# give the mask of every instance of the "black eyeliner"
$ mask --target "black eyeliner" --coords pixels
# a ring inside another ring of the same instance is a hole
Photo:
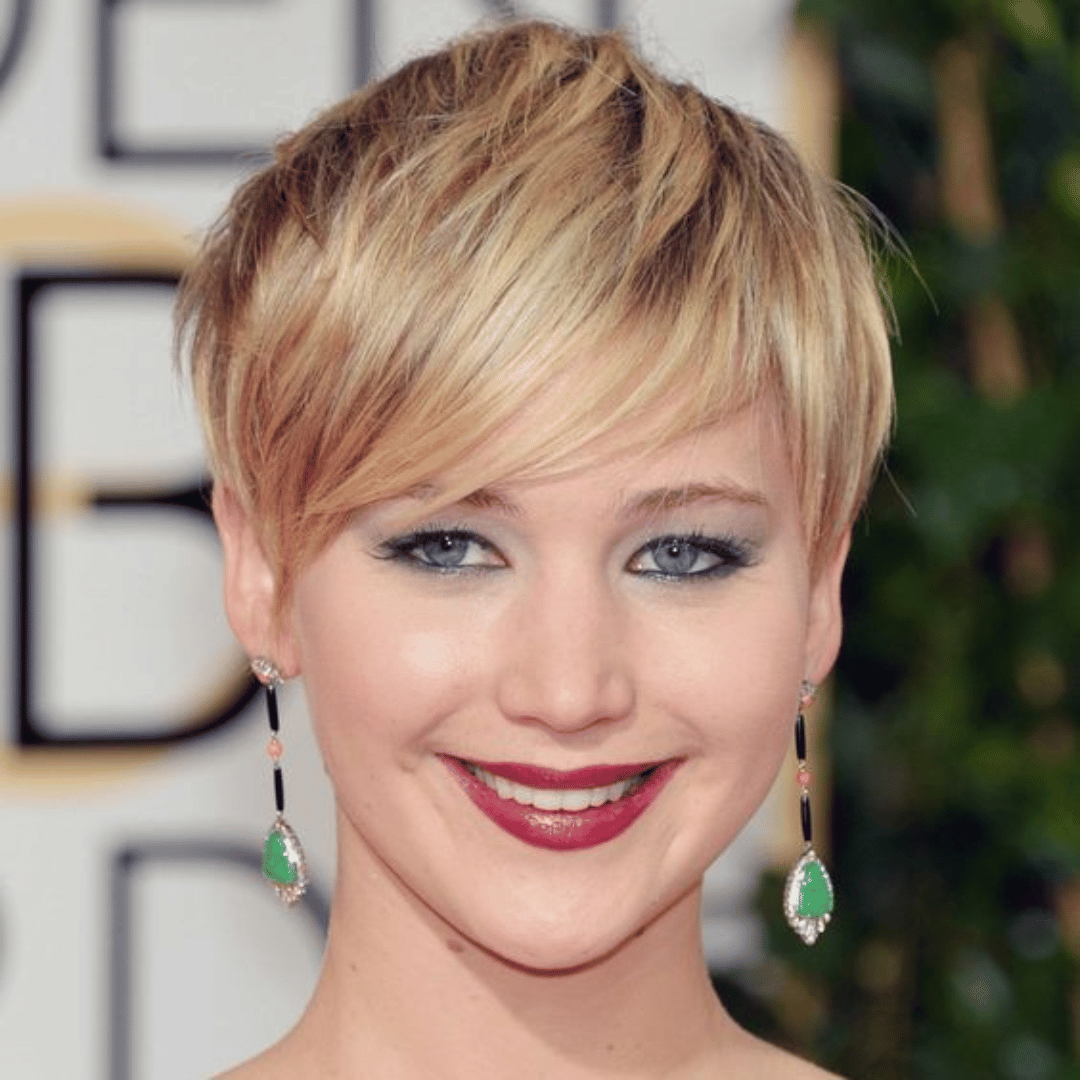
[[[379,543],[372,553],[373,557],[383,560],[400,562],[409,568],[423,572],[442,574],[460,574],[493,570],[500,567],[486,565],[440,566],[417,557],[413,553],[425,542],[447,537],[468,541],[489,552],[497,551],[490,541],[476,532],[459,525],[436,525],[423,526],[403,535],[389,538]]]
[[[732,534],[718,536],[695,530],[687,533],[665,533],[639,547],[631,559],[632,564],[645,553],[653,553],[667,544],[682,544],[721,560],[705,570],[673,573],[658,569],[632,571],[641,577],[665,583],[682,582],[703,582],[728,576],[737,571],[755,565],[759,556],[759,544]],[[426,526],[380,542],[372,553],[373,557],[383,560],[400,562],[408,568],[421,572],[448,575],[484,572],[504,568],[488,564],[473,564],[441,566],[418,557],[415,553],[424,543],[446,537],[473,543],[485,551],[501,555],[488,539],[463,525],[424,525]]]
[[[729,534],[716,536],[695,530],[690,532],[665,534],[649,542],[638,549],[640,553],[648,552],[654,553],[666,544],[685,544],[706,554],[718,557],[721,561],[706,570],[684,573],[673,573],[656,570],[636,571],[639,575],[656,581],[669,582],[700,582],[726,577],[735,572],[755,565],[759,558],[759,545],[752,541]]]

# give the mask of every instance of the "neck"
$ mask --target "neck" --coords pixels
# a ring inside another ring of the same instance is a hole
[[[330,1077],[366,1075],[402,1078],[452,1075],[481,1080],[509,1075],[576,1077],[688,1077],[700,1075],[722,1041],[737,1039],[735,1028],[716,999],[700,952],[699,886],[608,955],[572,971],[540,972],[515,966],[464,937],[410,891],[354,834],[347,823],[340,823],[338,883],[324,970],[311,1004],[289,1041],[300,1057],[318,1067],[307,1074]]]

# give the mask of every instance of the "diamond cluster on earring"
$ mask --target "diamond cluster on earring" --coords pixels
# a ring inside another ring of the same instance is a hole
[[[250,661],[250,668],[258,680],[265,685],[281,682],[280,673],[273,661],[264,656],[258,656]]]
[[[264,843],[262,865],[263,875],[287,907],[297,902],[305,893],[308,881],[306,859],[298,838],[283,816],[278,814],[271,826]]]
[[[796,863],[788,875],[784,888],[783,903],[785,917],[796,934],[808,945],[812,945],[821,934],[830,920],[834,905],[834,894],[831,879],[825,867],[813,849],[809,848]]]

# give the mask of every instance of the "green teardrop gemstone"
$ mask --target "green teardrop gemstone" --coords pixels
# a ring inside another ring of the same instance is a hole
[[[263,857],[263,874],[273,882],[284,885],[296,883],[298,876],[297,867],[289,858],[284,838],[280,831],[275,830],[270,833],[265,843]]]
[[[833,895],[822,865],[815,859],[811,859],[802,867],[797,914],[803,918],[818,918],[831,913],[833,909]]]

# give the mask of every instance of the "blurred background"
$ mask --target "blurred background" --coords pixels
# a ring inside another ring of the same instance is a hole
[[[208,1075],[270,1043],[300,1013],[318,970],[333,870],[332,804],[296,686],[282,700],[290,817],[307,848],[315,885],[301,909],[285,912],[259,878],[259,851],[273,811],[263,714],[220,610],[219,550],[204,503],[206,481],[193,410],[171,371],[170,309],[177,276],[239,178],[263,160],[273,139],[356,86],[483,18],[536,13],[586,27],[625,25],[657,62],[788,132],[812,161],[869,197],[901,238],[881,255],[897,313],[898,424],[892,452],[857,534],[845,586],[848,636],[837,672],[811,716],[816,833],[837,887],[837,914],[824,938],[807,950],[781,921],[780,885],[800,846],[792,762],[767,804],[708,875],[703,936],[719,992],[744,1024],[855,1080],[1047,1080],[1080,1076],[1080,768],[1076,754],[1080,620],[1080,5],[1066,0],[782,0],[15,0],[0,0],[0,326],[5,528],[1,571],[0,758],[0,1076],[7,1080],[169,1080]]]
[[[846,643],[833,685],[829,737],[832,774],[831,858],[838,889],[837,919],[812,956],[795,949],[776,924],[768,940],[780,967],[767,1017],[831,1067],[851,1077],[1034,1080],[1079,1076],[1080,1010],[1076,963],[1080,945],[1080,761],[1076,752],[1080,629],[1080,6],[1073,0],[925,0],[904,4],[867,0],[806,0],[796,11],[797,26],[826,49],[839,102],[835,170],[889,217],[911,255],[887,260],[897,316],[898,424],[888,464],[857,537],[845,583]],[[779,887],[774,879],[763,892],[763,912],[771,917]]]

